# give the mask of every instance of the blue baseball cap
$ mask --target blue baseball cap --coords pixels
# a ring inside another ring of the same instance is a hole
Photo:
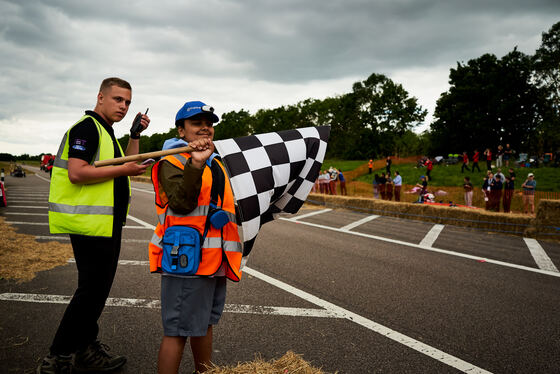
[[[177,112],[175,122],[190,118],[199,114],[204,114],[210,119],[212,123],[218,122],[219,118],[214,112],[214,108],[200,101],[191,101],[185,103],[181,109]]]

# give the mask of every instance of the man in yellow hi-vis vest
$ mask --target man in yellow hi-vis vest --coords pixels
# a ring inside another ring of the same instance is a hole
[[[78,271],[78,286],[64,314],[50,348],[50,354],[44,358],[36,373],[59,373],[87,371],[92,372],[112,371],[124,365],[126,358],[122,356],[112,356],[107,353],[107,346],[97,341],[98,329],[97,321],[102,312],[113,282],[120,252],[122,228],[126,221],[130,199],[130,177],[142,174],[148,166],[130,162],[122,165],[98,168],[93,167],[94,161],[123,156],[123,152],[114,134],[112,125],[125,117],[131,102],[131,85],[120,78],[107,78],[101,84],[94,111],[86,111],[84,116],[66,132],[62,140],[53,166],[49,200],[49,223],[51,233],[69,233]],[[150,122],[148,117],[139,113],[141,128],[134,127],[125,154],[129,155],[138,154],[140,133]]]

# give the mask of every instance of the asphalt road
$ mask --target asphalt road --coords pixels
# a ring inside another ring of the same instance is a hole
[[[343,210],[303,208],[296,217],[283,218],[263,226],[240,283],[229,282],[226,311],[215,331],[213,361],[222,366],[252,360],[257,353],[267,360],[280,357],[289,350],[302,354],[304,359],[328,372],[355,373],[560,373],[560,248],[559,244],[429,223],[369,215]],[[151,185],[133,182],[133,197],[129,220],[124,230],[121,260],[109,302],[100,320],[100,338],[117,353],[125,353],[129,360],[121,373],[155,373],[157,352],[162,333],[159,306],[159,276],[150,274],[147,265],[147,243],[151,237],[156,220]],[[19,283],[0,279],[0,373],[30,373],[46,353],[65,308],[65,302],[73,293],[77,276],[74,263],[39,273],[31,282]],[[41,173],[23,178],[5,177],[9,207],[0,209],[0,213],[22,233],[33,234],[41,241],[50,240],[47,222],[48,177]],[[190,352],[186,351],[180,372],[191,373],[193,367]]]

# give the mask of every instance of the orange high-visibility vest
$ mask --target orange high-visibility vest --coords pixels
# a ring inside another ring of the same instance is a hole
[[[163,246],[163,235],[168,227],[179,225],[192,227],[199,231],[200,235],[203,235],[208,212],[210,208],[212,177],[211,167],[205,167],[202,176],[202,183],[198,199],[198,206],[187,215],[174,212],[168,204],[168,198],[159,181],[159,169],[162,161],[166,160],[182,171],[190,155],[186,153],[167,156],[154,165],[152,169],[152,181],[156,197],[155,202],[158,219],[158,223],[149,246],[150,272],[161,272],[161,266]],[[222,201],[218,201],[218,205],[225,211],[229,218],[229,222],[220,230],[211,226],[203,243],[201,243],[202,251],[201,262],[195,275],[206,276],[214,275],[224,262],[225,276],[234,281],[238,281],[242,278],[240,269],[242,256],[242,249],[235,217],[234,199],[229,180],[222,164],[215,160],[220,165],[225,176],[224,196]]]

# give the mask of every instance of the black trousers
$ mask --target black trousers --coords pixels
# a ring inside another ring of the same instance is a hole
[[[464,163],[463,162],[461,169],[461,173],[463,173],[465,168],[466,169],[468,170],[466,171],[470,171],[469,166],[468,168],[468,164]],[[474,166],[473,167],[474,169]]]
[[[120,252],[122,227],[113,229],[113,237],[95,237],[71,234],[70,238],[78,271],[78,286],[63,316],[50,348],[50,354],[55,355],[66,355],[85,348],[91,343],[96,340],[99,328],[97,322],[103,310],[113,282],[117,267]]]
[[[476,166],[476,168],[477,168],[480,173],[480,169],[478,163],[479,162],[473,162],[472,169],[473,174]]]

